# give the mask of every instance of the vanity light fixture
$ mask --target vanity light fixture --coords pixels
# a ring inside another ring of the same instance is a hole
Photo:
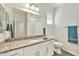
[[[33,4],[30,8],[33,10],[35,10],[35,6]]]
[[[37,6],[35,10],[38,11],[39,11],[39,8]]]
[[[36,12],[28,9],[19,9],[30,13],[37,15],[38,15],[40,14]]]
[[[36,5],[32,5],[28,3],[27,4],[26,2],[25,7],[30,9],[31,10],[38,12],[39,10],[39,8],[37,7],[34,6]]]
[[[25,6],[26,8],[30,8],[30,4],[28,3],[26,3]]]

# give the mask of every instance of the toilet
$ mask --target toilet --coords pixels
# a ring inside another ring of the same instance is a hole
[[[63,45],[63,43],[59,42],[53,42],[53,44],[55,48],[54,52],[55,50],[55,53],[59,54],[63,53],[61,51],[61,49]]]

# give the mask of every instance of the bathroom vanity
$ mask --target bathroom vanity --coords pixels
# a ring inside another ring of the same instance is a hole
[[[47,40],[45,40],[41,37],[36,37],[38,38],[33,38],[27,39],[17,40],[5,42],[0,44],[0,56],[52,56],[54,53],[54,49],[53,42],[54,40],[53,39]]]

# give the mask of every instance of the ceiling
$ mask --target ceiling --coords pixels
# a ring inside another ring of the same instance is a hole
[[[48,12],[53,12],[53,11],[55,7],[56,9],[62,6],[62,3],[30,3],[38,7],[40,8],[38,9],[40,9],[38,13],[42,16],[43,16]],[[25,8],[25,3],[5,3],[8,5],[15,8]]]
[[[37,6],[49,7],[54,8],[59,7],[64,3],[31,3],[29,4],[33,4]],[[20,7],[24,7],[25,3],[5,3],[12,6]]]

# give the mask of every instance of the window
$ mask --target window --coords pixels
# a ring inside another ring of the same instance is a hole
[[[53,24],[53,20],[54,22],[53,18],[53,14],[51,13],[47,13],[47,24]]]

